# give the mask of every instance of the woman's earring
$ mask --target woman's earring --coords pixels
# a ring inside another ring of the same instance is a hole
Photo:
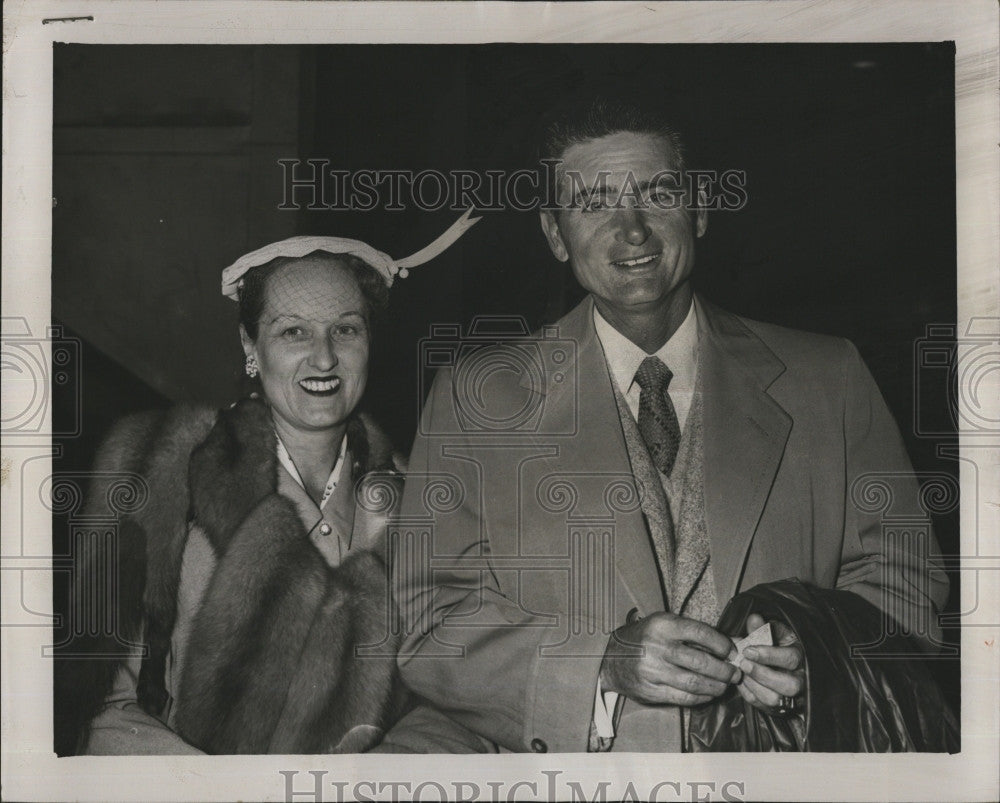
[[[259,367],[255,356],[251,355],[247,355],[245,365],[245,372],[248,377],[253,378],[257,377],[259,373]]]

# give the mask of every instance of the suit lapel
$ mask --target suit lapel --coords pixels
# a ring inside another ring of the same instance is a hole
[[[791,425],[791,418],[766,390],[786,367],[737,317],[697,298],[699,325],[699,371],[703,371],[704,467],[705,514],[711,549],[711,559],[719,602],[728,601],[736,593],[747,553],[782,457]]]
[[[593,324],[593,302],[589,297],[558,322],[558,337],[576,343],[576,381],[548,387],[546,403],[556,405],[566,416],[578,413],[576,435],[560,445],[566,464],[575,470],[613,475],[632,474],[631,467],[607,363]],[[637,506],[632,510],[616,513],[614,549],[617,580],[627,592],[633,604],[643,615],[665,608],[657,565],[641,507]]]

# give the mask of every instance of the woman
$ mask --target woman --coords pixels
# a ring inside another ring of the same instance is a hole
[[[116,618],[115,636],[90,639],[92,660],[57,662],[57,680],[72,709],[64,718],[78,751],[99,754],[270,753],[362,752],[375,746],[409,706],[396,674],[397,633],[386,575],[386,519],[398,499],[400,481],[388,440],[358,408],[366,386],[374,323],[386,307],[388,288],[401,265],[362,243],[332,238],[292,238],[249,254],[224,272],[223,292],[238,299],[247,375],[259,379],[261,391],[221,412],[193,406],[131,417],[117,425],[98,455],[87,505],[91,514],[102,512],[111,483],[127,471],[141,476],[149,488],[147,504],[119,521],[117,594],[109,614]],[[426,261],[453,241],[455,226],[419,255]],[[455,749],[479,749],[475,740],[462,747],[460,735]],[[416,716],[418,730],[435,717]]]

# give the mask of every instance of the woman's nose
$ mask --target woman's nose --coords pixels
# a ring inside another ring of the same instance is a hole
[[[320,371],[328,371],[337,365],[339,361],[334,344],[330,338],[326,337],[319,337],[314,340],[309,362],[312,366]]]
[[[640,245],[646,241],[652,232],[647,224],[643,210],[634,208],[625,208],[617,211],[617,238],[632,245]]]

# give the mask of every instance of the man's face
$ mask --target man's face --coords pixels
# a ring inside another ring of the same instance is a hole
[[[593,295],[600,311],[614,315],[659,310],[678,289],[686,285],[695,262],[694,240],[705,232],[708,223],[703,208],[693,216],[686,207],[686,198],[670,200],[680,185],[675,172],[672,177],[663,175],[677,170],[668,144],[657,135],[619,132],[570,146],[563,155],[560,177],[560,213],[542,212],[542,226],[554,255],[563,262],[568,259],[578,282]],[[589,199],[576,192],[581,188],[599,188]]]

